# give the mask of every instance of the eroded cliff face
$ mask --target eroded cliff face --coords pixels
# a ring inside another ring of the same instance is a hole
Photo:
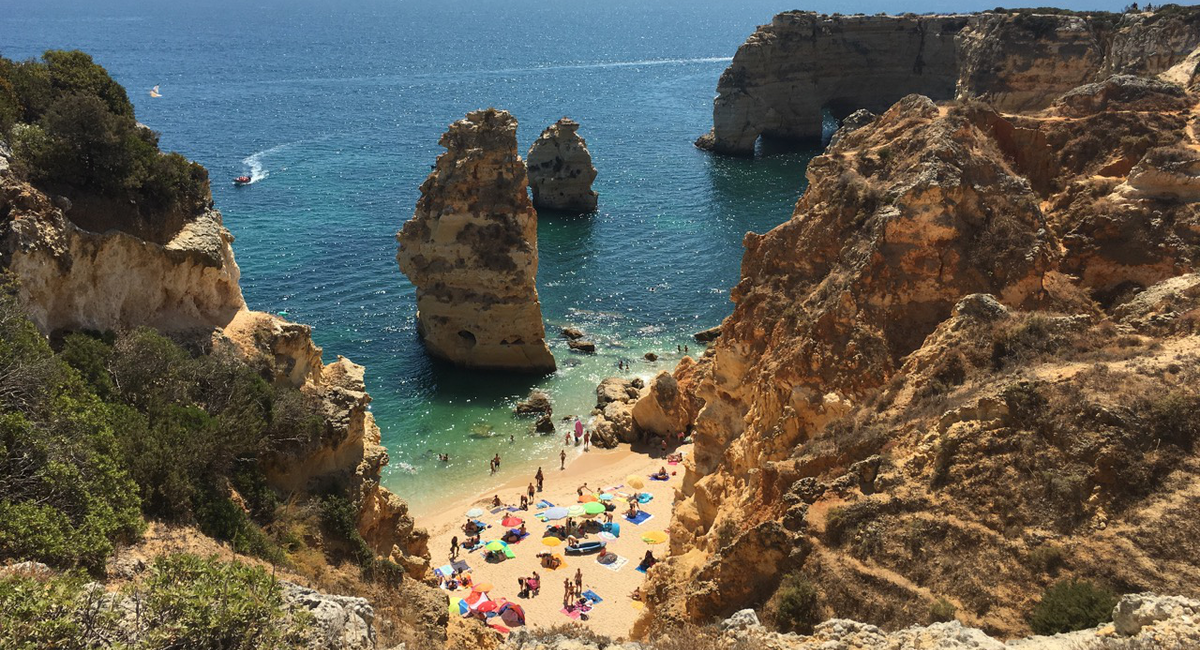
[[[165,331],[208,329],[225,326],[245,306],[239,283],[240,274],[231,249],[233,238],[223,226],[220,213],[212,208],[190,217],[164,245],[116,230],[100,233],[81,229],[70,220],[70,207],[65,212],[46,195],[15,177],[9,170],[0,171],[0,262],[19,278],[22,298],[34,323],[45,333],[61,330],[120,330],[144,324]]]
[[[536,372],[552,372],[556,365],[547,345],[536,285],[537,264],[537,217],[528,195],[525,166],[517,153],[516,119],[507,112],[489,109],[469,113],[466,118],[452,124],[439,142],[448,150],[439,156],[434,170],[423,184],[415,213],[398,234],[398,265],[416,287],[419,331],[430,353],[462,366]]]
[[[578,212],[590,212],[596,209],[599,195],[591,188],[597,175],[585,140],[578,134],[579,124],[568,118],[564,117],[543,131],[530,148],[526,160],[534,208]]]
[[[1150,14],[1119,15],[980,15],[972,18],[969,28],[959,34],[960,65],[958,91],[960,97],[981,97],[1001,111],[1025,111],[1045,108],[1060,95],[1080,85],[1118,74],[1152,76],[1164,72],[1181,61],[1200,44],[1200,29],[1192,21],[1173,16]]]
[[[653,569],[642,632],[727,615],[751,602],[771,617],[780,576],[798,574],[818,587],[823,616],[845,616],[891,628],[930,621],[930,605],[943,597],[957,607],[959,620],[1007,636],[1027,634],[1026,615],[1046,585],[1066,575],[1086,577],[1124,592],[1151,589],[1196,596],[1194,525],[1182,523],[1183,509],[1200,505],[1194,486],[1200,474],[1195,425],[1156,417],[1200,417],[1200,397],[1193,381],[1200,345],[1191,282],[1200,232],[1193,188],[1199,146],[1189,125],[1197,98],[1175,86],[1127,76],[1079,87],[1041,114],[1004,114],[977,100],[938,106],[924,97],[907,96],[879,117],[847,132],[808,168],[809,186],[790,220],[764,235],[749,234],[734,306],[690,388],[703,405],[693,419],[695,443],[671,526],[671,558]]]
[[[759,136],[795,140],[814,140],[822,137],[822,109],[829,107],[839,119],[862,107],[879,113],[906,94],[919,93],[937,98],[953,97],[956,68],[954,36],[966,23],[966,17],[866,16],[828,16],[793,10],[776,15],[770,24],[759,27],[737,51],[728,69],[721,75],[714,104],[712,132],[698,140],[697,145],[723,154],[750,155]]]
[[[936,99],[979,97],[1006,111],[1042,109],[1067,90],[1117,74],[1155,75],[1178,65],[1200,44],[1200,28],[1186,11],[1155,14],[1020,14],[998,13],[945,16],[828,16],[805,12],[783,12],[748,37],[719,81],[714,106],[713,131],[697,140],[697,146],[730,155],[752,155],[758,137],[815,140],[822,136],[822,109],[841,119],[859,108],[879,112],[906,94],[917,93]]]

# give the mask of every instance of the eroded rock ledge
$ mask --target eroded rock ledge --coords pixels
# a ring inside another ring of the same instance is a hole
[[[466,118],[452,124],[439,142],[447,151],[439,156],[434,170],[423,184],[415,213],[398,234],[398,265],[416,287],[419,329],[429,353],[465,367],[541,372],[552,372],[556,365],[547,345],[536,285],[537,265],[537,216],[528,197],[525,166],[517,153],[516,119],[506,111],[487,109],[469,113]]]
[[[593,166],[591,156],[584,139],[578,135],[579,124],[564,116],[554,124],[545,129],[529,150],[526,160],[533,205],[539,209],[545,208],[564,211],[591,212],[597,208],[598,195],[591,187],[598,173]]]
[[[822,113],[825,108],[840,120],[859,108],[879,112],[910,92],[938,99],[981,97],[1003,111],[1041,109],[1068,89],[1115,74],[1156,75],[1183,61],[1200,42],[1200,25],[1179,14],[1025,15],[1001,13],[937,16],[831,16],[793,10],[775,16],[770,24],[759,27],[738,50],[718,84],[713,113],[713,130],[698,140],[696,145],[722,154],[751,155],[759,137],[793,140],[815,140],[822,136]]]

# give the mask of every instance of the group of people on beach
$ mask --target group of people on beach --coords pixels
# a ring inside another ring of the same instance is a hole
[[[574,445],[579,447],[582,441],[584,451],[588,451],[591,439],[591,432],[585,431],[585,427],[580,418],[576,417],[574,421]],[[564,446],[570,446],[572,438],[570,431],[564,435]],[[565,451],[560,456],[565,461]]]

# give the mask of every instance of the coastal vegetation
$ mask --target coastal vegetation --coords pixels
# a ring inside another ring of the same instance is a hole
[[[93,198],[133,202],[143,219],[170,212],[191,212],[210,204],[207,170],[177,153],[161,153],[158,148],[158,134],[137,122],[125,89],[85,52],[49,50],[40,59],[17,62],[0,57],[0,138],[10,142],[17,171],[37,186],[75,200]]]

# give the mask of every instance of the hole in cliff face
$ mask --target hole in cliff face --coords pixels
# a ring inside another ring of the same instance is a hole
[[[474,347],[477,342],[476,336],[471,332],[467,330],[460,330],[458,333],[462,344],[468,347]]]

